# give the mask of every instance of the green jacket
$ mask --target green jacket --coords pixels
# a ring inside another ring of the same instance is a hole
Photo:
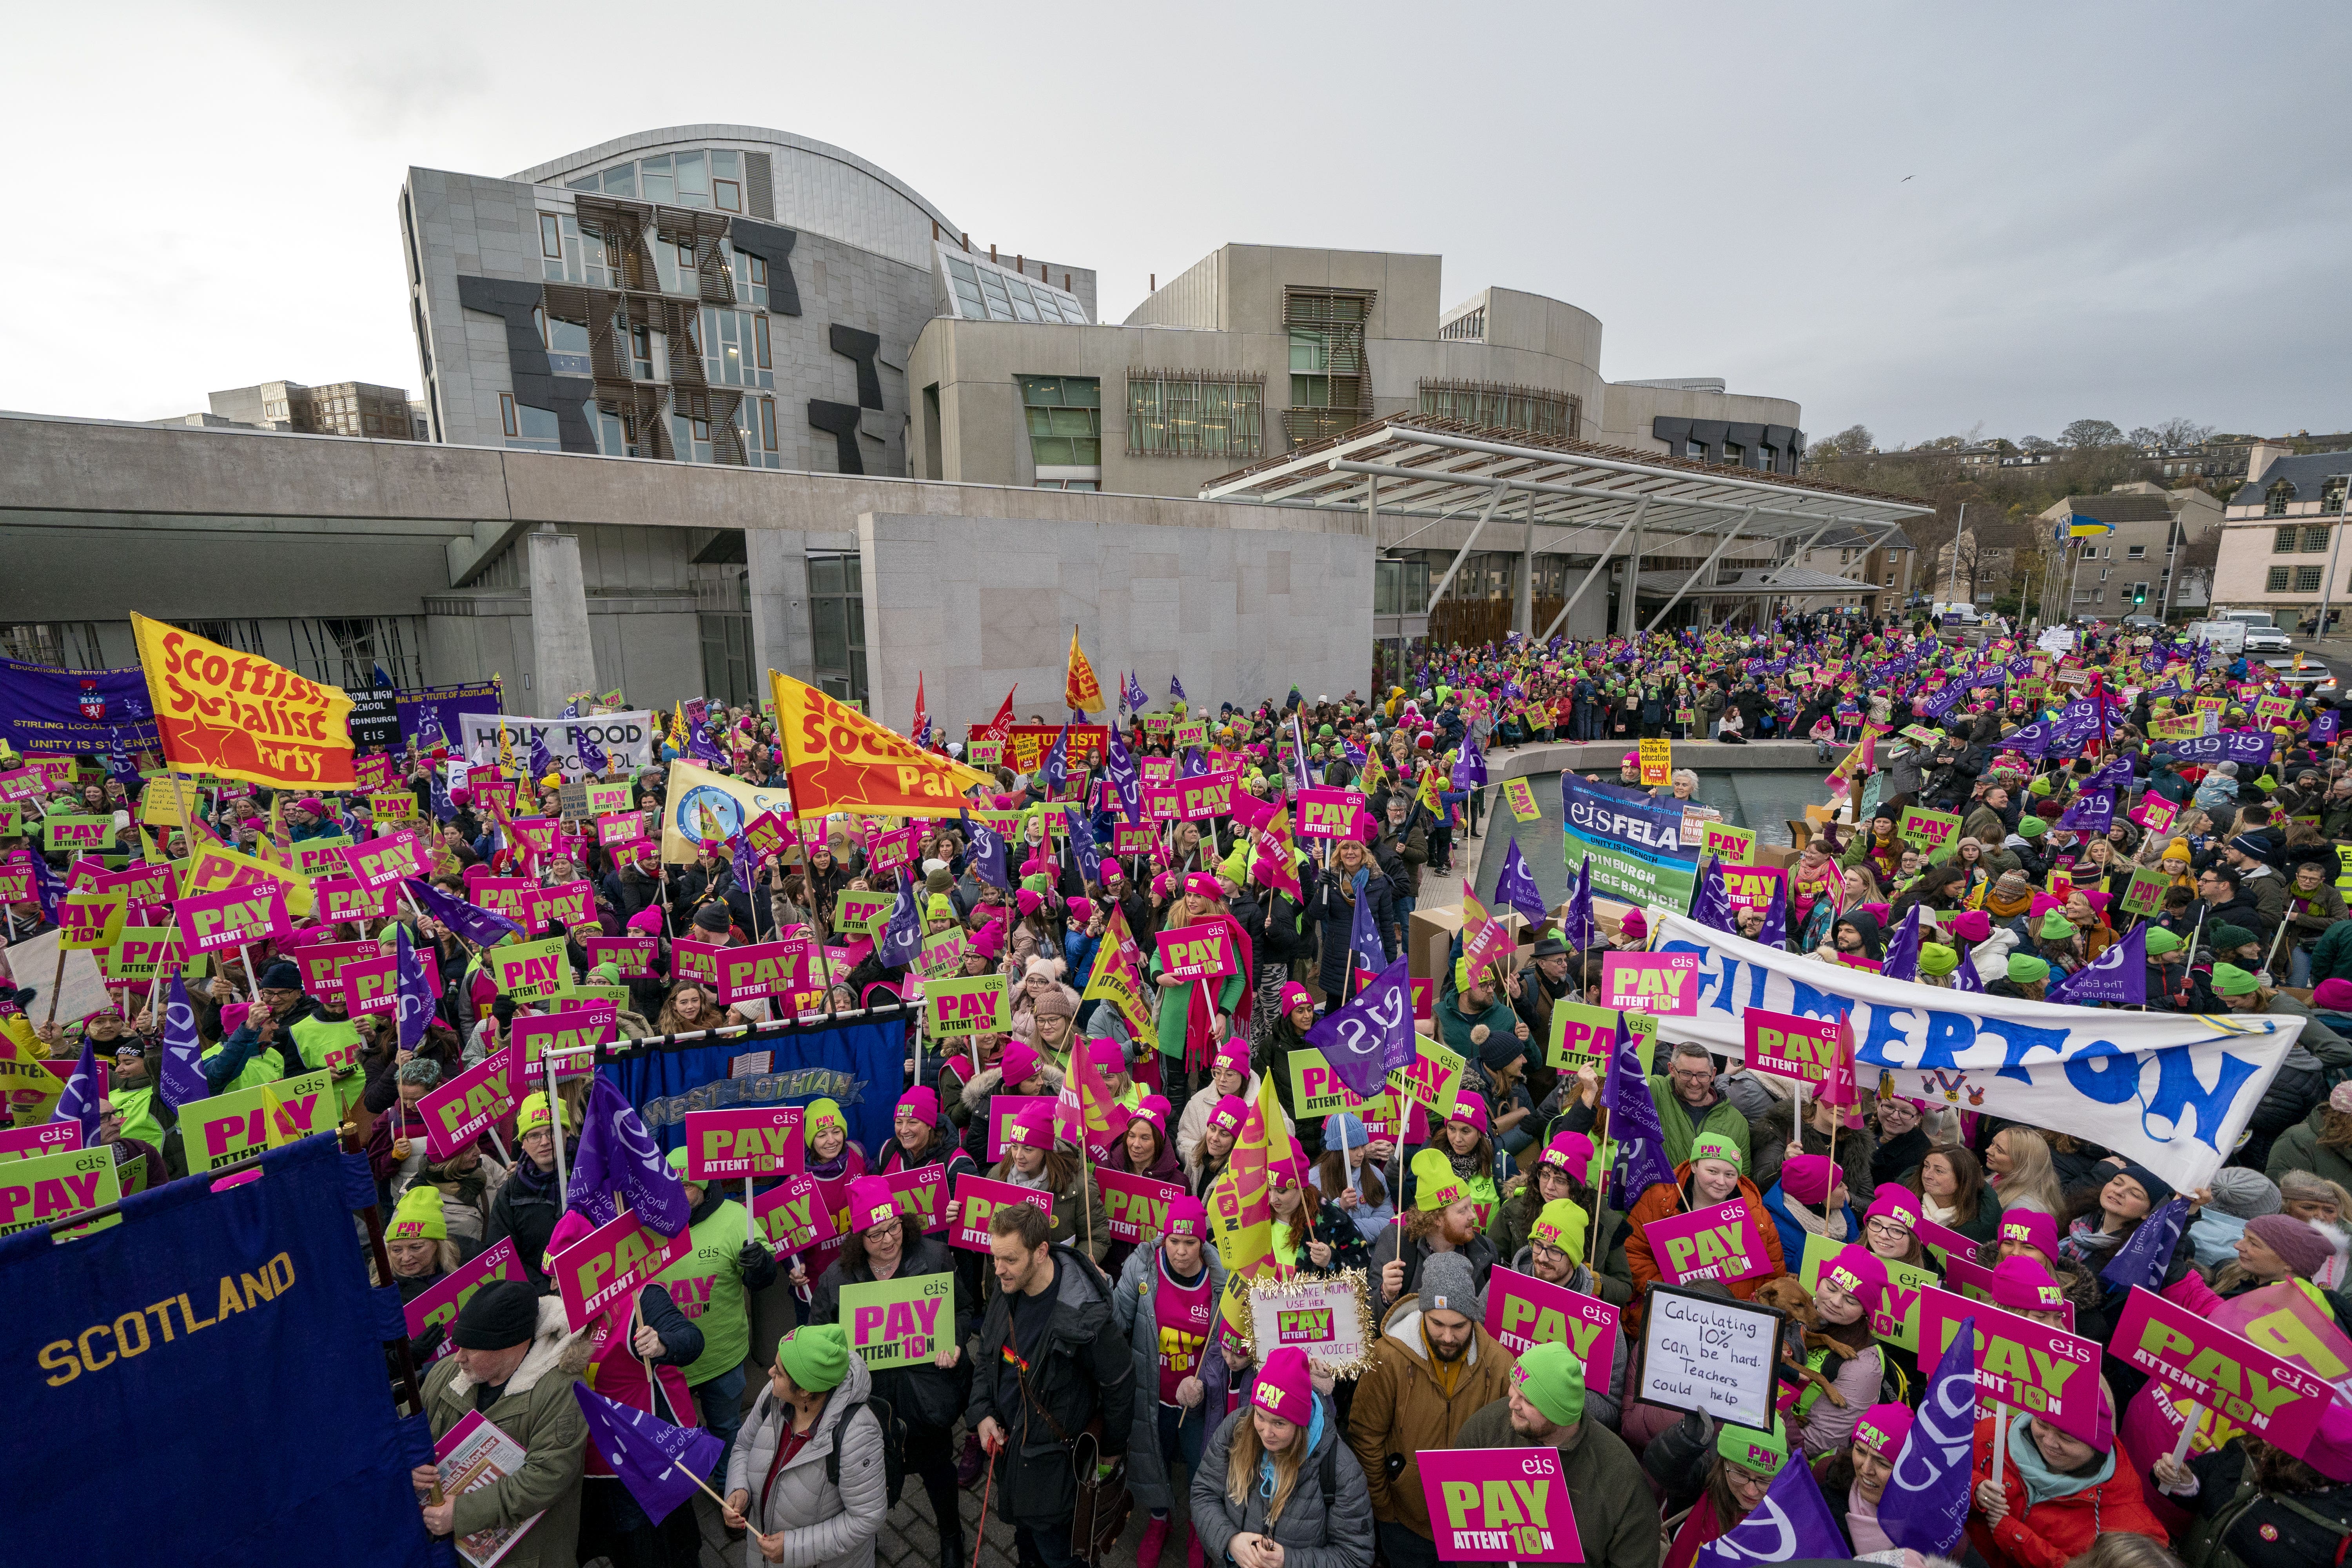
[[[1667,1163],[1677,1167],[1688,1161],[1693,1142],[1701,1132],[1717,1134],[1736,1143],[1742,1152],[1744,1170],[1753,1171],[1749,1123],[1732,1100],[1718,1094],[1714,1105],[1693,1119],[1692,1110],[1675,1094],[1671,1078],[1653,1075],[1647,1079],[1658,1111]]]
[[[2343,921],[2330,927],[2314,948],[2312,964],[2312,979],[2315,985],[2320,981],[2331,978],[2352,979],[2352,921]]]
[[[1181,1059],[1185,1053],[1189,1007],[1201,982],[1180,987],[1160,988],[1156,984],[1165,970],[1156,952],[1150,959],[1147,977],[1159,995],[1156,1028],[1161,1054]],[[1244,994],[1244,982],[1240,973],[1214,982],[1216,1011],[1229,1017]]]
[[[2319,1142],[2324,1118],[2328,1108],[2324,1104],[2315,1108],[2305,1121],[2278,1135],[2272,1147],[2265,1172],[2275,1184],[2286,1171],[2304,1170],[2352,1188],[2352,1150],[2323,1147]]]
[[[693,1252],[656,1278],[704,1335],[704,1352],[684,1370],[688,1385],[698,1385],[743,1365],[751,1344],[750,1318],[740,1261],[740,1251],[753,1234],[750,1215],[741,1204],[731,1199],[721,1201],[710,1214],[688,1227]]]
[[[337,1020],[312,1012],[296,1020],[288,1029],[305,1070],[330,1070],[339,1100],[338,1113],[346,1112],[359,1100],[365,1088],[365,1073],[359,1062],[362,1047],[359,1022],[348,1017]]]
[[[484,1415],[527,1452],[521,1469],[491,1485],[457,1495],[452,1522],[458,1537],[489,1526],[514,1526],[540,1512],[544,1514],[500,1562],[500,1568],[573,1568],[587,1431],[572,1384],[588,1364],[588,1339],[567,1331],[562,1301],[550,1295],[541,1299],[536,1336],[525,1358]],[[454,1355],[435,1363],[425,1382],[424,1398],[431,1429],[437,1441],[476,1408],[476,1384],[462,1373]]]
[[[1498,993],[1484,1011],[1474,1012],[1465,1007],[1465,994],[1458,990],[1449,990],[1433,1011],[1441,1043],[1470,1060],[1499,1065],[1517,1054],[1520,1045],[1514,1033],[1520,1021],[1514,1008]],[[1473,1043],[1473,1030],[1483,1024],[1488,1031],[1486,1045]],[[1508,1047],[1499,1043],[1509,1040]]]
[[[1656,1568],[1661,1560],[1661,1536],[1657,1510],[1639,1462],[1621,1436],[1598,1422],[1589,1410],[1579,1421],[1576,1436],[1559,1450],[1566,1496],[1570,1500],[1585,1564],[1591,1568]],[[1468,1415],[1446,1447],[1455,1448],[1510,1448],[1528,1446],[1511,1426],[1509,1400],[1493,1401]]]

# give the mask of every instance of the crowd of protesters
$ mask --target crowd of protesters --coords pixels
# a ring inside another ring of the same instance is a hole
[[[1085,1561],[1073,1519],[1119,1487],[1144,1515],[1139,1563],[1419,1566],[1438,1561],[1416,1457],[1444,1448],[1557,1447],[1587,1563],[1683,1568],[1746,1520],[1786,1465],[1811,1468],[1854,1555],[1894,1550],[1878,1515],[1931,1359],[1875,1340],[1869,1320],[1927,1220],[1969,1238],[2005,1310],[2070,1315],[2074,1333],[2104,1341],[2128,1295],[2099,1271],[2176,1194],[2160,1175],[2074,1134],[1913,1099],[1867,1095],[1857,1124],[1693,1043],[1660,1047],[1648,1081],[1674,1176],[1611,1206],[1600,1078],[1548,1065],[1554,1007],[1596,997],[1604,952],[1645,945],[1653,913],[1611,906],[1590,926],[1542,910],[1506,965],[1438,973],[1424,1029],[1466,1061],[1453,1110],[1418,1139],[1368,1115],[1297,1116],[1288,1058],[1372,967],[1402,954],[1428,878],[1473,870],[1497,804],[1486,764],[1542,743],[1799,740],[1839,763],[1770,906],[1727,910],[1726,929],[1799,955],[1920,984],[2040,1002],[2128,938],[2145,952],[2147,1009],[2294,1016],[2302,1029],[2226,1166],[2196,1192],[2156,1284],[2192,1310],[2285,1280],[2342,1323],[2352,1299],[2352,942],[2337,845],[2352,840],[2352,772],[2334,717],[2260,667],[2095,630],[2069,648],[1970,647],[1891,623],[1803,617],[1755,636],[1715,632],[1439,650],[1383,691],[1207,709],[1204,749],[1127,712],[1115,743],[1187,775],[1229,766],[1259,801],[1328,787],[1362,792],[1362,831],[1332,846],[1272,842],[1240,814],[1158,828],[1149,851],[1116,854],[1103,767],[995,766],[961,816],[921,818],[904,874],[871,868],[880,823],[836,815],[815,839],[748,867],[740,838],[704,837],[688,858],[625,863],[591,831],[534,855],[504,823],[553,805],[554,779],[520,776],[515,805],[494,811],[426,753],[399,759],[425,837],[418,881],[462,903],[483,874],[593,889],[591,921],[555,925],[574,985],[625,988],[617,1035],[637,1040],[768,1025],[783,1001],[732,1005],[673,968],[679,940],[735,946],[803,934],[836,952],[820,1011],[905,1020],[908,1058],[886,1142],[866,1148],[828,1100],[805,1108],[807,1169],[845,1184],[848,1241],[816,1271],[772,1248],[739,1196],[689,1181],[690,1255],[585,1330],[568,1327],[547,1260],[587,1231],[558,1176],[578,1142],[590,1079],[522,1098],[495,1129],[445,1160],[428,1150],[417,1102],[504,1044],[518,1015],[472,935],[412,900],[230,953],[188,987],[205,1088],[214,1095],[324,1069],[378,1183],[392,1280],[408,1300],[504,1240],[527,1277],[489,1287],[411,1343],[436,1434],[479,1409],[530,1452],[530,1467],[492,1489],[419,1505],[436,1533],[540,1517],[506,1563],[688,1564],[699,1550],[688,1509],[656,1521],[602,1467],[566,1390],[573,1381],[725,1445],[711,1477],[724,1526],[770,1563],[866,1564],[909,1474],[926,1495],[945,1563],[969,1559],[961,1497],[978,1487],[1029,1564]],[[1993,1480],[1994,1422],[1977,1425],[1975,1507],[1951,1558],[2006,1565],[2251,1563],[2249,1529],[2285,1529],[2342,1560],[2352,1487],[2250,1434],[2147,1465],[2021,1415]],[[1775,1270],[1727,1293],[1794,1302],[1796,1381],[1771,1431],[1735,1427],[1630,1398],[1632,1347],[1659,1270],[1643,1222],[1734,1196],[1748,1200]],[[1256,1355],[1216,1310],[1227,1284],[1206,1205],[1270,1079],[1301,1158],[1271,1174],[1275,1267],[1288,1276],[1360,1272],[1378,1336],[1366,1370],[1339,1377],[1291,1350]],[[104,759],[41,795],[0,857],[35,856],[47,810],[111,816],[132,859],[219,843],[267,860],[320,837],[372,835],[367,797],[203,790],[195,826],[142,806],[157,784]],[[187,1174],[153,990],[131,982],[88,1016],[28,1029],[53,1060],[92,1045],[111,1068],[103,1134],[151,1185]],[[906,889],[928,936],[961,936],[950,974],[1007,976],[1011,1028],[939,1044],[918,1023],[922,970],[838,922],[841,894]],[[838,1326],[844,1286],[940,1271],[959,1276],[954,1339],[930,1364],[869,1372]],[[1623,1313],[1609,1387],[1560,1343],[1514,1355],[1486,1328],[1486,1294],[1498,1268],[1593,1297]],[[396,926],[438,965],[433,1017],[412,1046],[390,1014],[354,1016],[302,958],[317,943],[391,942]],[[1053,1194],[1053,1208],[999,1207],[984,1258],[898,1212],[878,1177],[934,1163]],[[716,705],[662,747],[762,786],[788,784],[771,718]],[[1118,1105],[1109,1149],[1090,1160],[1034,1108],[995,1128],[994,1098],[1054,1096],[1082,1058]],[[1238,932],[1239,972],[1213,987],[1162,975],[1153,934],[1206,923]],[[1112,1240],[1096,1170],[1156,1176],[1181,1189],[1157,1235]],[[2266,763],[2185,762],[2173,741],[2203,707],[2214,731],[2263,735]],[[1140,952],[1150,1029],[1088,984],[1121,936]],[[657,842],[668,810],[660,765],[609,769]],[[2111,1353],[2101,1367],[2110,1430],[2147,1376]],[[653,937],[642,973],[593,959],[588,936]],[[1905,836],[1913,805],[1960,819],[1948,846]],[[4,1011],[39,1016],[47,976],[16,974]],[[43,929],[54,911],[40,892],[8,908],[11,936]],[[1811,1237],[1839,1246],[1814,1289],[1796,1279]],[[1027,813],[994,858],[976,813]],[[2142,872],[2162,879],[2158,907],[2124,912]],[[1633,750],[1605,785],[1644,794]],[[1692,800],[1702,776],[1688,769],[1654,793]],[[74,876],[72,857],[48,855],[38,882]],[[2071,825],[2104,793],[2103,831]]]

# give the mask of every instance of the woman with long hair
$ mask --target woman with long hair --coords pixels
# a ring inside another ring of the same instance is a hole
[[[1099,1265],[1110,1244],[1099,1182],[1073,1152],[1055,1144],[1053,1106],[1032,1102],[1006,1126],[1003,1141],[1004,1154],[990,1173],[995,1180],[1051,1195],[1049,1241],[1080,1249]],[[993,1269],[983,1270],[982,1284],[986,1297],[992,1299],[997,1288]],[[950,1227],[958,1222],[961,1203],[951,1198],[947,1211]]]
[[[2180,1463],[2168,1454],[2158,1457],[2151,1468],[2157,1489],[2191,1515],[2189,1531],[2179,1542],[2179,1561],[2200,1567],[2230,1562],[2315,1563],[2332,1559],[2352,1527],[2352,1489],[2284,1449],[2242,1430],[2219,1447]],[[2097,1568],[2155,1568],[2168,1560],[2154,1552],[2137,1557],[2101,1551],[2109,1542],[2149,1543],[2137,1535],[2103,1535],[2098,1547],[2075,1562]]]
[[[2102,1164],[2110,1173],[2103,1183],[2084,1188],[2067,1210],[2059,1242],[2061,1256],[2099,1274],[2152,1214],[2175,1195],[2173,1187],[2147,1168],[2118,1155]],[[2188,1274],[2194,1251],[2185,1226],[2165,1269],[2164,1284],[2168,1287]],[[2110,1284],[2105,1296],[2112,1306],[2128,1291]]]
[[[1341,1437],[1337,1406],[1314,1386],[1305,1353],[1294,1346],[1273,1350],[1257,1371],[1245,1406],[1225,1419],[1206,1443],[1191,1485],[1192,1519],[1202,1561],[1213,1563],[1256,1564],[1276,1560],[1330,1568],[1370,1568],[1374,1560],[1374,1531],[1368,1489],[1354,1452]],[[1327,1495],[1319,1479],[1328,1465],[1335,1484]]]
[[[1496,1244],[1499,1259],[1509,1260],[1525,1246],[1535,1218],[1549,1203],[1564,1200],[1575,1203],[1591,1218],[1596,1210],[1595,1190],[1582,1178],[1589,1173],[1594,1150],[1588,1135],[1562,1131],[1536,1160],[1532,1173],[1496,1210],[1486,1233]]]
[[[1434,1145],[1442,1149],[1477,1205],[1477,1225],[1483,1231],[1491,1221],[1500,1199],[1497,1184],[1496,1152],[1487,1133],[1488,1114],[1482,1098],[1474,1092],[1459,1096]]]
[[[2011,1125],[1995,1132],[1988,1145],[1984,1163],[1988,1180],[2002,1210],[2022,1205],[2056,1216],[2066,1206],[2053,1164],[2049,1145],[2041,1133],[2031,1129]]]
[[[1215,1103],[1197,1147],[1182,1161],[1186,1186],[1192,1195],[1205,1199],[1208,1187],[1225,1169],[1247,1114],[1247,1108],[1238,1098],[1228,1096]]]
[[[1850,1438],[1861,1411],[1876,1399],[1885,1373],[1885,1360],[1869,1321],[1887,1290],[1889,1279],[1884,1261],[1861,1247],[1848,1246],[1822,1266],[1814,1298],[1820,1321],[1819,1336],[1832,1342],[1809,1349],[1808,1364],[1840,1393],[1843,1403],[1823,1396],[1822,1384],[1810,1383],[1797,1406],[1801,1447],[1810,1458],[1841,1448]]]
[[[1987,1192],[1983,1172],[1974,1154],[1959,1143],[1940,1143],[1929,1149],[1909,1184],[1918,1197],[1923,1216],[1979,1242],[1992,1239],[1997,1230],[1998,1208]]]
[[[1327,1118],[1323,1129],[1324,1152],[1316,1163],[1317,1183],[1323,1205],[1347,1215],[1369,1245],[1391,1223],[1396,1215],[1379,1166],[1370,1156],[1368,1131],[1360,1119],[1348,1112],[1337,1112]]]
[[[1306,1273],[1333,1273],[1349,1268],[1370,1268],[1370,1243],[1341,1209],[1323,1205],[1318,1184],[1299,1181],[1297,1173],[1285,1166],[1271,1170],[1274,1254],[1279,1265]]]

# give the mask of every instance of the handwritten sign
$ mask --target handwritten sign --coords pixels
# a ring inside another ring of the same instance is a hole
[[[548,1259],[571,1327],[575,1331],[585,1328],[609,1308],[634,1302],[637,1289],[693,1250],[689,1231],[667,1237],[643,1225],[635,1213],[624,1213]]]
[[[1644,1317],[1635,1396],[1643,1402],[1686,1411],[1701,1411],[1721,1421],[1761,1430],[1769,1429],[1774,1410],[1777,1343],[1781,1315],[1777,1310],[1750,1303],[1692,1294],[1665,1285],[1653,1286]]]
[[[985,1253],[991,1250],[991,1218],[996,1208],[1008,1204],[1031,1203],[1051,1215],[1054,1199],[1050,1194],[989,1178],[968,1174],[960,1177],[954,1187],[954,1199],[961,1206],[948,1237],[951,1247]]]
[[[1493,1270],[1486,1291],[1486,1331],[1515,1355],[1522,1355],[1538,1343],[1558,1342],[1569,1344],[1583,1363],[1586,1388],[1605,1390],[1611,1386],[1621,1313],[1609,1303],[1499,1266]]]
[[[1251,1298],[1251,1321],[1257,1353],[1262,1357],[1279,1348],[1298,1348],[1313,1362],[1352,1363],[1366,1352],[1358,1286],[1331,1279],[1316,1284]]]
[[[1230,926],[1206,923],[1161,931],[1156,938],[1163,976],[1185,980],[1220,978],[1236,973],[1239,963]]]
[[[1728,1283],[1773,1273],[1774,1268],[1755,1216],[1743,1195],[1724,1204],[1699,1207],[1645,1224],[1643,1228],[1663,1276],[1672,1284],[1685,1284],[1703,1279]]]
[[[1666,1016],[1694,1016],[1696,1011],[1700,954],[1691,952],[1654,953],[1611,952],[1604,955],[1602,1007]]]
[[[848,1329],[850,1345],[870,1371],[927,1363],[955,1339],[954,1274],[946,1272],[863,1283],[845,1283],[838,1293],[840,1320]]]
[[[1581,1563],[1584,1557],[1557,1447],[1423,1450],[1417,1457],[1437,1559],[1449,1562]]]

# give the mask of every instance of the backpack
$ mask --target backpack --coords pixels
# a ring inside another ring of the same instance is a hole
[[[877,1394],[869,1396],[861,1406],[875,1417],[883,1436],[887,1505],[894,1508],[900,1500],[906,1471],[905,1453],[907,1436],[907,1426],[897,1419],[891,1402]],[[832,1451],[825,1462],[826,1479],[838,1489],[841,1478],[842,1455],[847,1429],[856,1412],[852,1411],[835,1425]]]

